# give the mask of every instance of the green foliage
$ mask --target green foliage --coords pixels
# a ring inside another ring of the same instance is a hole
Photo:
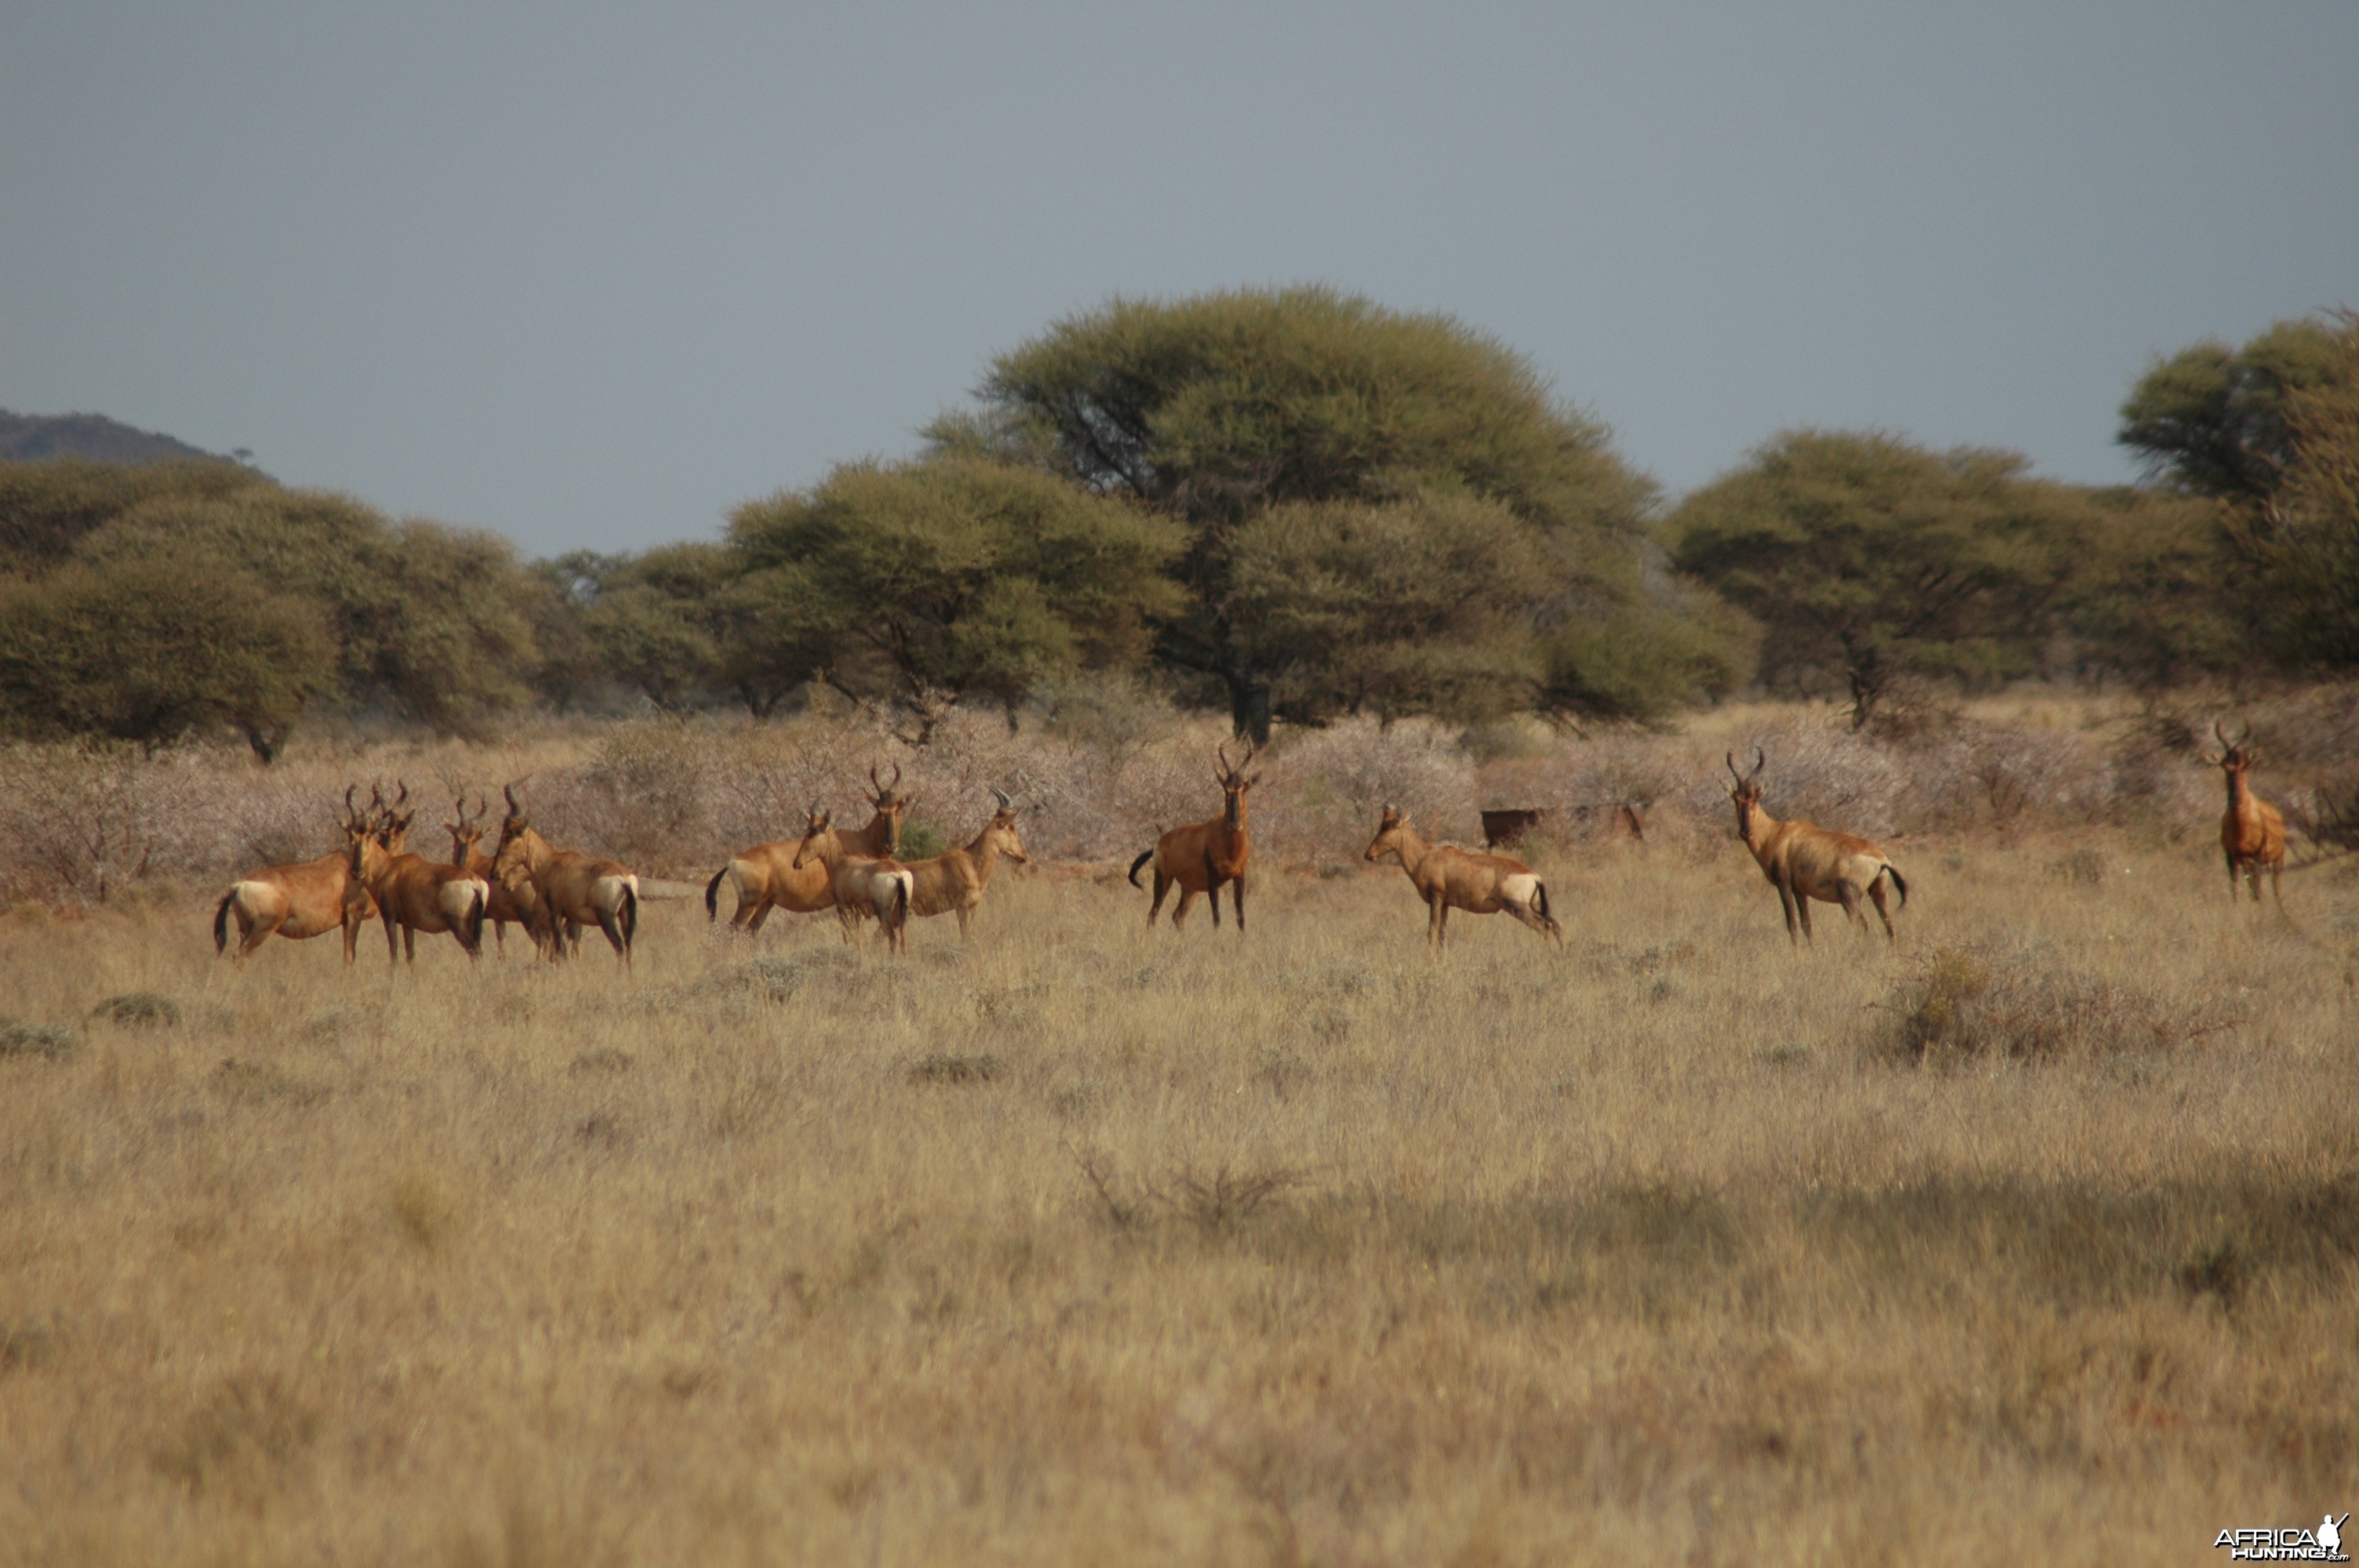
[[[266,477],[223,462],[114,463],[60,458],[47,460],[0,461],[0,571],[30,574],[62,561],[84,536],[146,503],[167,497],[214,500],[249,490],[274,488]]]
[[[2078,491],[2023,478],[2025,460],[2014,454],[1970,448],[1939,455],[1884,434],[1802,431],[1786,434],[1757,449],[1745,465],[1688,498],[1669,523],[1679,565],[1763,622],[1766,675],[1803,685],[1832,673],[1846,682],[1857,724],[1865,724],[1898,679],[1910,675],[1985,682],[2027,671],[2037,662],[2038,632],[2059,568],[2058,546],[2077,532],[2084,503]]]
[[[1604,426],[1557,402],[1528,362],[1447,316],[1401,314],[1326,287],[1224,291],[1173,301],[1121,300],[1068,319],[995,362],[977,412],[947,416],[929,430],[938,450],[1042,467],[1185,522],[1190,541],[1175,571],[1188,603],[1164,625],[1156,651],[1169,665],[1220,684],[1240,730],[1264,733],[1273,709],[1307,723],[1364,707],[1382,712],[1487,713],[1581,685],[1546,687],[1534,633],[1552,619],[1603,620],[1637,592],[1636,556],[1653,487],[1612,453]],[[1426,576],[1376,558],[1390,552],[1419,564]]]
[[[183,547],[141,557],[68,564],[34,581],[0,581],[0,727],[36,739],[93,734],[156,745],[204,725],[235,725],[266,760],[274,755],[306,701],[333,687],[332,647],[310,603],[275,592],[256,577]]]
[[[733,660],[737,678],[783,687],[817,677],[856,697],[896,701],[920,714],[927,729],[943,694],[978,694],[1014,705],[1039,682],[1075,669],[1123,668],[1144,655],[1153,619],[1176,611],[1180,596],[1160,571],[1182,546],[1181,530],[1163,518],[1090,493],[1051,474],[970,459],[948,458],[913,464],[846,464],[809,492],[787,492],[738,509],[731,537],[746,570],[731,603],[742,632]]]
[[[2293,460],[2294,436],[2286,416],[2288,397],[2349,374],[2335,346],[2336,330],[2320,320],[2299,319],[2278,322],[2238,350],[2214,341],[2197,343],[2151,365],[2122,406],[2119,441],[2142,454],[2153,477],[2188,492],[2265,504],[2278,490]]]
[[[1541,706],[1549,711],[1632,721],[1651,721],[1702,700],[1720,700],[1747,684],[1755,673],[1760,628],[1718,598],[1666,581],[1593,616],[1569,618],[1548,633],[1541,644],[1544,683]]]
[[[550,564],[579,610],[579,635],[594,667],[665,710],[679,711],[729,686],[728,650],[734,634],[733,593],[743,567],[735,552],[720,544],[683,543],[633,556],[608,557],[581,551]]]
[[[2263,553],[2265,600],[2276,611],[2269,628],[2272,646],[2288,663],[2345,670],[2359,666],[2359,311],[2337,311],[2323,374],[2286,399],[2285,416],[2292,452],[2277,498],[2277,526],[2267,536]]]
[[[2060,586],[2059,611],[2071,637],[2072,660],[2084,670],[2117,675],[2146,689],[2160,689],[2181,680],[2233,670],[2249,660],[2250,643],[2229,585],[2239,571],[2217,501],[2158,491],[2116,488],[2086,492],[2084,521]]]

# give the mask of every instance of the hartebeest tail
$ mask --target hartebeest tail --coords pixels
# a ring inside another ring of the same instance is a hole
[[[1562,946],[1561,926],[1551,917],[1546,886],[1532,868],[1514,857],[1470,850],[1452,845],[1429,844],[1411,828],[1408,816],[1388,803],[1364,857],[1370,862],[1395,854],[1429,909],[1429,945],[1439,946],[1444,939],[1448,914],[1452,908],[1479,915],[1503,912]]]
[[[2204,761],[2223,770],[2228,796],[2220,835],[2230,881],[2232,902],[2237,897],[2240,875],[2248,879],[2253,901],[2260,901],[2260,875],[2266,870],[2282,913],[2281,879],[2286,851],[2286,835],[2282,814],[2252,793],[2246,777],[2258,760],[2249,744],[2251,727],[2248,720],[2236,741],[2229,741],[2217,719],[2213,730],[2222,749],[2217,754],[2207,753]]]
[[[1130,884],[1141,891],[1145,891],[1144,885],[1138,881],[1138,872],[1155,858],[1156,849],[1150,848],[1140,854],[1132,863],[1129,868],[1128,878]]]
[[[1233,900],[1240,935],[1245,928],[1245,875],[1251,854],[1247,826],[1247,793],[1261,777],[1243,771],[1251,763],[1257,749],[1249,744],[1244,757],[1233,767],[1226,758],[1224,746],[1216,749],[1216,781],[1224,793],[1224,810],[1220,816],[1167,830],[1130,868],[1130,881],[1137,887],[1137,871],[1151,860],[1154,866],[1153,897],[1147,921],[1151,929],[1169,890],[1176,885],[1182,893],[1171,917],[1175,929],[1180,926],[1198,896],[1210,895],[1214,927],[1220,925],[1219,888],[1225,882],[1233,885]]]
[[[1761,775],[1766,767],[1766,752],[1756,746],[1756,764],[1749,774],[1738,772],[1731,752],[1724,758],[1735,784],[1730,794],[1737,813],[1739,836],[1779,895],[1791,943],[1814,940],[1809,906],[1811,900],[1838,903],[1863,932],[1868,930],[1861,906],[1863,898],[1873,903],[1891,942],[1897,942],[1884,886],[1888,880],[1905,907],[1908,890],[1897,869],[1875,843],[1863,838],[1824,828],[1802,820],[1778,821],[1761,809]]]

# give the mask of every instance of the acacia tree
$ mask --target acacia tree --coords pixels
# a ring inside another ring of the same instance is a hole
[[[2238,349],[2212,340],[2195,344],[2150,364],[2122,406],[2118,441],[2141,454],[2150,478],[2189,493],[2217,497],[2268,513],[2293,461],[2295,437],[2287,415],[2289,397],[2349,376],[2345,356],[2337,347],[2338,331],[2329,321],[2303,319],[2278,322]]]
[[[1402,314],[1325,287],[1217,292],[1173,301],[1117,300],[1068,319],[994,362],[973,412],[947,415],[929,430],[938,449],[1043,468],[1183,523],[1188,545],[1173,568],[1186,605],[1164,625],[1156,652],[1168,665],[1216,684],[1240,732],[1263,737],[1275,709],[1314,722],[1382,685],[1405,705],[1462,706],[1487,678],[1526,698],[1541,689],[1529,638],[1554,617],[1592,619],[1635,598],[1651,485],[1614,455],[1603,426],[1558,402],[1527,360],[1447,316]],[[1518,573],[1502,577],[1499,553],[1460,548],[1477,507],[1493,508],[1486,538],[1519,531]],[[1357,541],[1382,538],[1428,568],[1420,579],[1375,568]],[[1315,628],[1334,678],[1314,677],[1301,646],[1270,627]],[[1414,623],[1428,676],[1408,676],[1399,663]],[[1376,580],[1350,589],[1336,576],[1344,555]]]
[[[2014,453],[1965,448],[1937,454],[1885,434],[1806,431],[1783,434],[1755,451],[1745,465],[1687,498],[1668,522],[1678,565],[1758,619],[1765,629],[1764,668],[1772,677],[1801,680],[1832,671],[1848,687],[1855,726],[1866,724],[1899,678],[1909,674],[1986,680],[2030,668],[2041,617],[2054,585],[2059,548],[2080,528],[2082,499],[2071,488],[2026,479],[2027,460]]]
[[[2346,670],[2359,665],[2359,312],[2336,311],[2324,374],[2288,396],[2284,409],[2291,452],[2278,496],[2277,526],[2268,541],[2264,585],[2274,646],[2288,662]]]
[[[1042,680],[1077,669],[1124,667],[1143,656],[1154,620],[1179,608],[1179,595],[1161,571],[1183,544],[1180,531],[1166,519],[1090,493],[1047,472],[971,460],[947,459],[907,464],[856,463],[839,468],[817,487],[746,504],[733,515],[730,538],[746,570],[739,587],[743,636],[731,655],[745,672],[780,687],[819,678],[858,699],[888,701],[915,716],[919,741],[958,696],[983,694],[1012,707]]]

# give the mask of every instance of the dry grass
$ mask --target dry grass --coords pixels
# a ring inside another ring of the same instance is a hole
[[[1113,876],[1002,872],[970,946],[929,921],[906,963],[840,946],[831,920],[716,940],[691,903],[650,903],[633,975],[599,953],[564,969],[465,960],[437,939],[411,972],[342,968],[334,940],[272,944],[243,977],[215,959],[195,900],[9,921],[0,948],[10,1027],[0,1078],[0,1560],[27,1563],[1323,1563],[2197,1561],[2223,1526],[2312,1522],[2359,1482],[2359,1063],[2351,953],[2359,888],[2336,870],[2298,880],[2295,930],[2223,896],[2208,855],[2121,848],[2073,871],[2074,844],[1914,849],[1900,954],[1827,923],[1816,952],[1789,955],[1773,895],[1732,842],[1684,850],[1599,846],[1546,865],[1570,945],[1560,956],[1508,922],[1461,920],[1440,962],[1398,871],[1263,878],[1249,930],[1141,931],[1145,901]]]

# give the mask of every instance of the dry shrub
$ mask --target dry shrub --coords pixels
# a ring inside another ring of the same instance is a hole
[[[2063,969],[2037,949],[1940,947],[1886,998],[1873,1042],[1878,1054],[1912,1064],[1944,1065],[1995,1059],[2028,1063],[2172,1050],[2225,1028],[2226,1022],[2116,981]]]
[[[171,999],[155,992],[136,991],[108,996],[101,1000],[92,1011],[91,1016],[124,1028],[150,1029],[178,1025],[180,1021],[180,1009]]]
[[[63,1060],[72,1055],[76,1044],[75,1031],[65,1025],[27,1023],[0,1017],[0,1058],[17,1056],[38,1056],[54,1060]]]

